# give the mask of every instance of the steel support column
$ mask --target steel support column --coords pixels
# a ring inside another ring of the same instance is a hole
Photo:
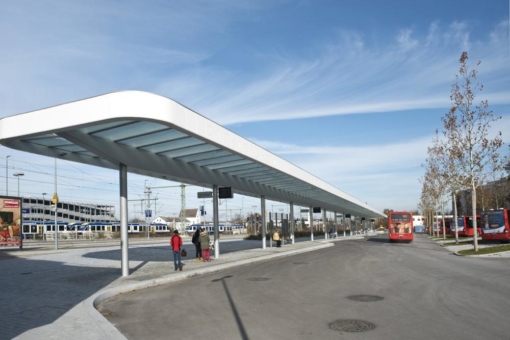
[[[261,224],[262,238],[262,249],[266,249],[266,220],[265,209],[265,197],[263,196],[261,196],[261,220],[262,226]]]
[[[295,241],[294,240],[295,237],[294,236],[295,225],[294,216],[294,206],[293,202],[290,202],[290,215],[289,217],[291,225],[291,232],[290,236],[291,240],[291,242],[293,245]]]
[[[129,276],[129,266],[128,251],[129,247],[128,238],[128,212],[127,199],[128,195],[127,178],[127,166],[123,164],[120,164],[119,169],[120,198],[120,217],[121,239],[121,268],[123,277]]]
[[[215,259],[218,259],[220,255],[219,248],[219,213],[218,192],[218,187],[217,185],[213,185],[213,215],[214,237],[214,253]]]
[[[311,241],[314,241],[313,230],[313,208],[311,205],[309,208],[309,221],[310,233]]]
[[[323,228],[323,229],[325,233],[325,239],[328,239],[328,232],[326,224],[326,211],[323,207],[322,212]]]

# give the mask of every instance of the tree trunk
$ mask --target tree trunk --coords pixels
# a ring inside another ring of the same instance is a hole
[[[441,202],[441,206],[442,220],[443,239],[444,240],[446,240],[446,233],[445,235],[446,228],[445,224],[444,209],[444,204],[445,203]]]
[[[458,216],[456,200],[456,195],[455,190],[452,194],[453,198],[454,212],[455,233],[455,237],[456,243],[457,245],[459,243],[458,232]]]
[[[476,207],[476,189],[474,179],[471,180],[472,188],[472,201],[473,225],[474,231],[474,251],[478,253],[478,232],[477,228]]]
[[[437,209],[435,209],[435,216],[437,231],[437,237],[435,234],[434,237],[435,235],[438,239],[439,237],[439,229],[438,220]],[[434,230],[434,227],[433,228]]]

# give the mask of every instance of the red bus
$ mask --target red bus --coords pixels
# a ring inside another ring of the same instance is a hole
[[[472,216],[460,216],[462,217],[458,217],[458,235],[461,236],[474,236],[473,221],[473,220]],[[481,215],[477,215],[477,220],[476,218],[478,233],[478,235],[481,235]],[[455,235],[455,226],[452,222],[451,227],[450,235]]]
[[[481,214],[482,224],[481,222],[482,234],[482,240],[491,240],[510,241],[510,209],[501,209],[497,210],[483,211]]]
[[[438,233],[442,235],[443,233],[443,223],[442,218],[438,218],[437,225],[434,221],[434,232]],[[445,218],[445,230],[446,234],[449,234],[451,230],[451,228],[454,228],[453,219],[454,218]]]
[[[412,241],[414,237],[413,218],[411,212],[390,212],[388,215],[388,222],[389,230],[388,228],[389,240],[390,242],[401,241]]]

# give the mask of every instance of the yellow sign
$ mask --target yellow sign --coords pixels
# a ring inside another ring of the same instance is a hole
[[[57,204],[58,202],[58,197],[57,193],[54,193],[52,200],[53,205],[54,204]]]

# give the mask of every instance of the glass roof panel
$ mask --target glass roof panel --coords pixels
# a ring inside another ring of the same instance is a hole
[[[265,180],[255,180],[259,183],[267,186],[271,186],[280,184],[289,183],[293,180],[291,179],[286,179],[286,176],[274,176],[274,178]]]
[[[253,163],[252,164],[242,165],[230,167],[224,170],[222,170],[223,173],[230,174],[231,172],[238,171],[246,169],[250,169],[256,166],[260,166],[259,164]]]
[[[268,171],[270,170],[265,170],[266,168],[257,164],[253,164],[253,166],[249,168],[233,171],[226,171],[224,172],[230,174],[228,175],[243,177],[248,175],[259,174],[264,171]]]
[[[205,152],[218,150],[220,149],[210,144],[200,144],[200,145],[183,148],[160,153],[158,154],[162,155],[179,160],[178,156],[179,157],[198,154],[204,154]]]
[[[270,171],[265,171],[264,173],[250,174],[242,177],[248,180],[256,181],[260,179],[269,178],[273,178],[278,175],[278,172],[277,172],[273,170],[268,170]]]
[[[135,148],[150,145],[178,139],[183,138],[188,136],[186,134],[174,129],[167,129],[165,130],[156,132],[132,138],[130,138],[118,141],[116,142],[123,144],[128,145]]]
[[[129,124],[134,122],[136,121],[131,120],[128,120],[124,121],[117,121],[105,123],[97,125],[94,125],[86,127],[79,129],[81,132],[89,134],[107,129]]]
[[[253,162],[249,160],[237,160],[239,161],[228,162],[222,163],[224,164],[219,164],[207,166],[203,166],[206,168],[207,168],[211,170],[217,170],[221,171],[221,169],[223,169],[239,165],[250,164],[254,163]]]
[[[87,151],[87,150],[77,145],[74,144],[70,145],[58,146],[57,148],[64,151],[73,152],[82,152]]]
[[[186,162],[191,162],[200,160],[204,160],[214,158],[230,155],[231,155],[231,153],[225,150],[215,150],[211,152],[206,152],[189,155],[181,157],[178,158],[178,160]]]
[[[91,152],[87,151],[85,152],[78,152],[78,154],[89,156],[93,157],[97,157],[97,155]]]
[[[264,182],[269,181],[270,181],[281,178],[276,174],[272,174],[270,175],[265,176],[262,178],[258,178],[246,179],[260,184],[264,184]]]
[[[115,141],[129,138],[167,129],[169,128],[164,125],[152,122],[146,121],[140,121],[104,130],[98,132],[90,133],[94,136],[100,137],[111,141]]]
[[[229,155],[227,156],[226,156],[210,159],[203,160],[192,162],[191,163],[198,166],[203,166],[215,164],[220,164],[243,159],[242,157],[235,155]]]
[[[73,143],[69,142],[69,141],[61,137],[53,136],[54,137],[41,138],[37,138],[27,139],[24,141],[31,143],[38,144],[44,146],[51,147],[67,145],[73,145]]]
[[[148,151],[155,153],[163,153],[169,151],[187,147],[192,146],[198,145],[205,144],[204,142],[195,138],[191,137],[180,139],[152,145],[140,148],[140,149]]]

